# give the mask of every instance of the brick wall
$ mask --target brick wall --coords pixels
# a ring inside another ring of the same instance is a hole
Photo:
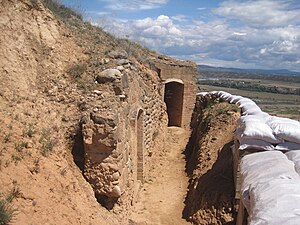
[[[196,93],[197,89],[196,85],[196,81],[198,73],[196,64],[188,61],[175,61],[170,62],[161,60],[155,62],[156,67],[159,68],[162,81],[167,82],[170,80],[174,79],[174,80],[178,79],[183,82],[184,86],[183,106],[182,121],[182,127],[187,129],[190,127],[190,123],[192,114],[196,100]]]

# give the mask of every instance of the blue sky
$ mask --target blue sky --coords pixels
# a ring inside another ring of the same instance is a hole
[[[113,34],[118,37],[126,37],[160,53],[172,56],[176,58],[192,60],[199,64],[205,64],[214,66],[265,69],[287,69],[300,72],[300,0],[229,0],[223,1],[209,0],[112,0],[60,0],[66,5],[79,9],[83,14],[85,19]]]

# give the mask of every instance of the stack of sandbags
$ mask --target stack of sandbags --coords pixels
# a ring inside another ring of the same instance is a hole
[[[265,182],[257,183],[250,188],[250,208],[248,220],[248,225],[293,225],[300,224],[300,181],[292,179],[276,179]]]
[[[290,160],[294,163],[296,172],[300,175],[300,151],[298,150],[294,150],[296,151],[289,151],[285,153],[285,154],[289,160]]]
[[[300,122],[294,120],[272,116],[262,111],[253,100],[241,96],[233,95],[224,91],[214,91],[212,92],[205,92],[199,93],[196,95],[205,96],[216,96],[224,100],[237,105],[241,108],[242,116],[238,121],[238,126],[236,132],[236,138],[239,142],[240,146],[240,150],[250,149],[261,150],[282,150],[286,151],[293,150],[300,150]]]
[[[300,179],[294,168],[294,163],[287,158],[282,152],[278,151],[265,151],[251,154],[244,156],[241,160],[240,168],[241,176],[241,195],[243,203],[248,212],[251,217],[255,210],[253,210],[253,203],[251,206],[252,197],[258,195],[255,190],[259,192],[260,188],[252,190],[254,186],[255,187],[261,183],[270,183],[271,181],[283,179],[284,180],[297,180],[300,182]],[[273,193],[273,198],[276,199],[277,197],[277,193]],[[300,183],[299,184],[299,195],[300,193]]]
[[[274,150],[274,146],[282,142],[282,140],[274,135],[273,131],[265,122],[268,115],[259,114],[257,115],[253,115],[243,116],[237,121],[238,125],[235,134],[236,139],[239,141],[240,145],[239,149],[242,150],[248,149],[265,150]]]
[[[284,150],[288,151],[289,150],[300,150],[300,122],[291,119],[278,117],[274,116],[269,116],[269,117],[266,122],[266,123],[273,131],[275,135],[283,140],[283,143],[278,144],[275,148],[277,150]]]

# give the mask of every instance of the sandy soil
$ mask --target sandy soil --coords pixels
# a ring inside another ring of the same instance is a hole
[[[189,189],[185,203],[184,216],[195,224],[203,225],[222,224],[235,224],[234,221],[235,214],[234,209],[234,192],[232,160],[231,148],[235,126],[235,122],[240,115],[235,106],[227,103],[220,103],[216,100],[210,107],[206,107],[199,115],[198,122],[195,126],[197,128],[193,133],[187,151],[189,152],[187,170],[190,176]]]
[[[167,142],[159,157],[157,158],[157,162],[153,168],[149,171],[149,178],[145,183],[139,195],[138,201],[134,206],[132,216],[132,220],[139,225],[157,225],[161,224],[168,225],[177,225],[191,224],[182,218],[182,213],[184,206],[184,201],[186,193],[187,193],[188,179],[185,173],[185,161],[183,152],[185,148],[189,134],[189,132],[181,128],[173,127],[168,127],[168,133]]]

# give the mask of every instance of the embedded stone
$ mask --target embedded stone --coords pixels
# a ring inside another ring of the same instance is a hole
[[[97,75],[96,80],[99,83],[103,83],[112,82],[116,80],[117,79],[121,79],[122,75],[120,71],[117,69],[107,69],[101,72],[101,73]]]

